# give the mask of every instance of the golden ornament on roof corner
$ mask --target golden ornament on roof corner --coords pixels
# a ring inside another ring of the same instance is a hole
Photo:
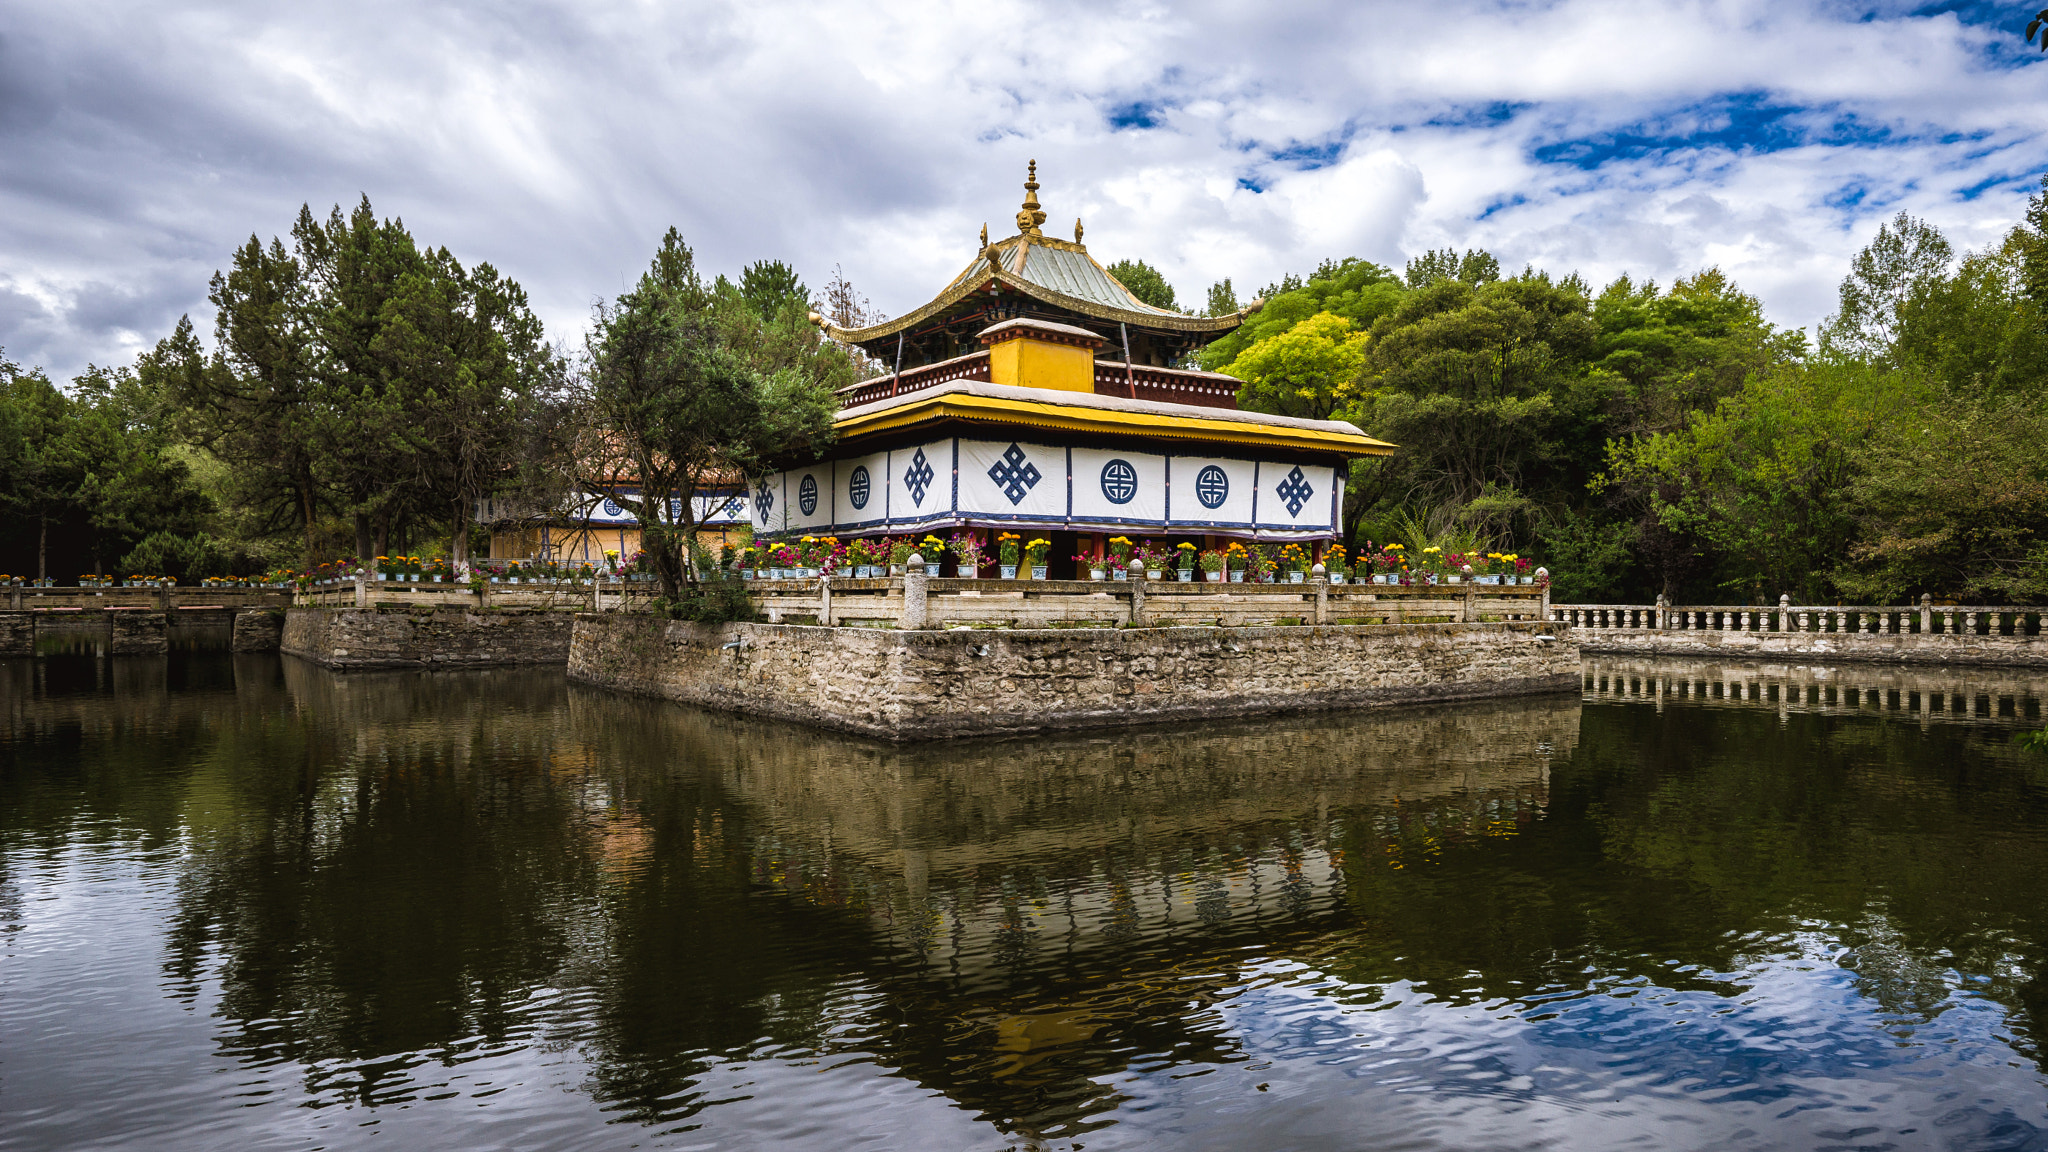
[[[1076,245],[1082,243],[1084,231],[1082,221],[1078,216],[1075,223],[1074,236]]]
[[[1047,214],[1041,210],[1037,195],[1040,186],[1036,179],[1035,166],[1035,158],[1029,162],[1028,176],[1025,186],[1027,193],[1022,206],[1016,217],[1019,230],[1023,235],[1037,236],[1041,235],[1040,226],[1047,220]]]

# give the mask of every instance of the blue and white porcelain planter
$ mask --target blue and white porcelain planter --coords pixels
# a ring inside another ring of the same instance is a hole
[[[1048,579],[1048,565],[1035,565],[1031,567],[1031,579],[1041,581]]]
[[[1004,580],[1013,580],[1017,579],[1018,565],[1000,565],[1000,578]]]

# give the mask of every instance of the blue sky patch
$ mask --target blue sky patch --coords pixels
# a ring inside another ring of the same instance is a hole
[[[1725,95],[1607,131],[1543,143],[1531,149],[1531,157],[1541,163],[1565,164],[1588,170],[1619,160],[1639,160],[1688,151],[1721,151],[1748,154],[1763,154],[1818,144],[1839,147],[1875,147],[1908,142],[1889,127],[1864,121],[1853,113],[1826,107],[1810,107],[1775,101],[1765,92],[1744,92]]]

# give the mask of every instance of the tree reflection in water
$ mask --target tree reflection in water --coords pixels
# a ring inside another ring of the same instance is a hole
[[[0,838],[9,858],[81,843],[137,843],[175,858],[176,901],[164,931],[163,989],[215,1013],[217,1057],[250,1068],[297,1068],[306,1102],[384,1107],[453,1095],[450,1070],[530,1051],[574,1054],[582,1091],[620,1119],[670,1132],[712,1122],[736,1096],[732,1069],[766,1061],[829,1070],[853,1059],[907,1078],[1026,1141],[1070,1139],[1143,1119],[1175,1079],[1295,1056],[1244,1014],[1280,989],[1306,990],[1330,1012],[1473,1006],[1564,1049],[1607,1042],[1563,1023],[1638,995],[1734,1003],[1783,964],[1839,965],[1876,1025],[1908,1045],[1965,1000],[1998,1004],[2013,1051],[2038,1060],[2046,759],[2012,749],[1999,723],[1931,727],[1874,716],[1696,707],[1662,697],[1585,705],[1571,697],[1048,739],[895,748],[581,689],[542,671],[334,675],[277,659],[183,657],[146,666],[82,654],[77,665],[5,661],[9,763]],[[1445,1072],[1439,1094],[1468,1090]]]

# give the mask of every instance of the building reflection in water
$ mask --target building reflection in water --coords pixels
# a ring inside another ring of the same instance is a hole
[[[2048,884],[2042,775],[2011,749],[2009,730],[2040,717],[2042,677],[1590,660],[1584,695],[1069,737],[896,748],[578,688],[539,670],[335,675],[276,657],[129,659],[78,653],[72,661],[0,662],[10,763],[0,834],[12,854],[127,843],[173,870],[172,914],[160,926],[161,994],[211,1013],[215,1046],[256,1094],[379,1107],[501,1092],[468,1073],[526,1053],[574,1060],[579,1098],[664,1133],[707,1124],[759,1093],[760,1069],[871,1066],[916,1084],[1028,1143],[1130,1122],[1131,1084],[1271,1061],[1273,1037],[1248,1033],[1240,1004],[1289,972],[1347,1011],[1438,1004],[1523,1014],[1532,1034],[1553,1028],[1559,999],[1653,987],[1733,1004],[1771,963],[1841,965],[1901,1037],[1934,1026],[1960,988],[2008,1010],[2003,1034],[2031,1054],[2048,917],[2030,895]]]

